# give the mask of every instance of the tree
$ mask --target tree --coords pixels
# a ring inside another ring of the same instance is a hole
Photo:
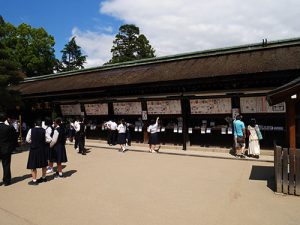
[[[50,35],[42,28],[33,28],[29,25],[23,23],[16,28],[10,27],[9,37],[8,42],[8,46],[12,49],[14,49],[14,56],[17,61],[21,66],[22,72],[26,74],[27,77],[44,75],[53,73],[53,69],[55,66],[56,62],[54,46],[55,42],[54,37]]]
[[[59,71],[69,71],[76,70],[84,68],[83,64],[86,62],[86,57],[87,56],[83,55],[82,56],[81,47],[76,44],[75,37],[73,37],[65,46],[63,50],[60,52],[64,53],[62,55],[62,60],[59,65],[58,68]]]
[[[5,111],[8,109],[13,108],[20,103],[20,99],[19,95],[15,91],[8,90],[8,86],[19,83],[22,79],[22,74],[18,69],[18,65],[13,59],[12,61],[13,54],[12,50],[6,46],[7,40],[7,25],[1,15],[0,18],[0,111]]]
[[[142,59],[155,57],[155,51],[149,43],[148,39],[142,33],[141,35],[138,27],[132,24],[124,24],[119,29],[119,33],[115,37],[111,51],[112,53],[112,59],[107,63],[110,64],[129,61]]]

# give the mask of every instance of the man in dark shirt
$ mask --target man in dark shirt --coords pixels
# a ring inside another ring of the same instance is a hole
[[[11,184],[11,172],[10,168],[11,160],[11,155],[14,145],[14,132],[15,132],[13,127],[5,124],[5,120],[7,119],[5,114],[0,112],[0,158],[2,159],[3,173],[3,182],[5,186],[7,186]]]

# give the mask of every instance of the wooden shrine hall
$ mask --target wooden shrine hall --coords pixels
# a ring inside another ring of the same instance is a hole
[[[25,121],[31,123],[35,118],[49,116],[63,116],[66,120],[79,116],[84,116],[88,127],[87,134],[88,138],[105,139],[106,131],[103,127],[103,123],[110,119],[118,120],[122,118],[133,125],[133,141],[144,141],[147,135],[146,128],[150,120],[160,116],[160,139],[162,143],[181,145],[183,149],[193,146],[213,146],[228,147],[232,146],[232,121],[236,114],[241,113],[247,126],[251,118],[255,118],[260,126],[264,137],[261,143],[262,148],[272,148],[274,139],[283,145],[286,144],[286,134],[289,128],[286,121],[287,105],[284,98],[273,102],[273,96],[270,106],[266,97],[271,91],[292,81],[299,78],[300,70],[300,38],[291,39],[245,45],[148,59],[73,71],[28,78],[12,89],[19,91],[25,103],[21,110],[21,114]]]

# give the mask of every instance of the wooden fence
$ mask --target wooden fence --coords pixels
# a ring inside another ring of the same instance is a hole
[[[292,150],[286,149],[288,148],[283,148],[280,146],[275,146],[274,149],[274,160],[275,178],[276,192],[281,193],[293,195],[300,195],[300,149]]]

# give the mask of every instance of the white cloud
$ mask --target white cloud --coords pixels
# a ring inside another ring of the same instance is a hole
[[[99,33],[90,31],[82,31],[75,27],[72,31],[72,36],[76,36],[76,43],[82,48],[84,55],[85,53],[88,57],[87,58],[87,62],[85,66],[86,68],[91,67],[101,66],[111,58],[111,52],[110,52],[112,45],[113,40],[115,35],[108,35],[103,33]]]
[[[268,40],[275,40],[300,36],[299,24],[298,20],[300,8],[300,0],[288,0],[284,1],[276,0],[246,0],[242,1],[238,0],[200,0],[196,1],[192,0],[138,0],[106,0],[100,4],[100,13],[112,16],[126,23],[133,23],[137,25],[143,34],[150,40],[150,44],[154,47],[158,56],[210,49],[212,48],[225,47],[256,42],[260,42],[264,38],[268,38]],[[82,32],[77,30],[77,35],[84,45],[80,45],[89,56],[90,60],[95,60],[94,56],[100,57],[99,62],[108,60],[103,56],[110,58],[110,50],[114,37],[90,31]],[[96,45],[99,53],[93,50]]]

